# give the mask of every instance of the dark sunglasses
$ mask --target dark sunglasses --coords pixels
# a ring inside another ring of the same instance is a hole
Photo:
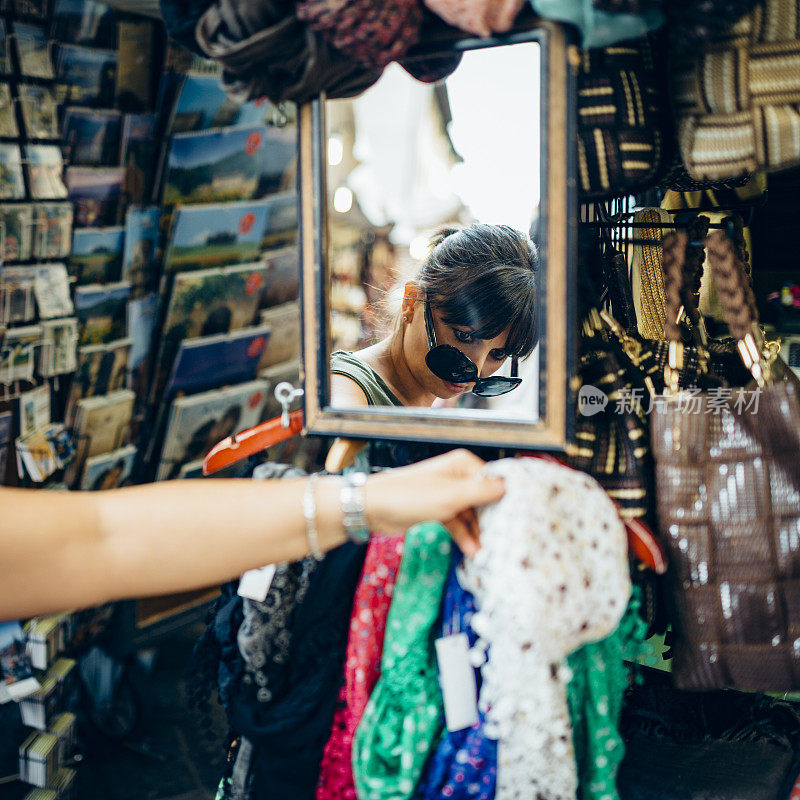
[[[426,355],[426,363],[431,372],[443,381],[456,384],[465,383],[475,383],[470,392],[478,396],[491,397],[506,394],[519,386],[523,380],[517,376],[518,368],[517,357],[512,358],[511,367],[511,377],[493,376],[483,379],[479,377],[477,365],[458,349],[451,345],[437,345],[432,315],[428,301],[424,299],[424,315],[427,340],[429,349]]]

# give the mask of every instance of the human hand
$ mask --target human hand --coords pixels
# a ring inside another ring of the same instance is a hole
[[[499,500],[506,493],[502,478],[490,477],[483,474],[484,461],[468,451],[460,449],[410,466],[391,470],[370,476],[365,487],[365,510],[370,529],[390,533],[402,533],[415,524],[429,520],[439,521],[447,527],[456,543],[466,556],[473,556],[479,548],[479,531],[476,508]]]
[[[506,32],[510,30],[516,17],[523,6],[522,0],[456,0],[424,0],[425,5],[449,24],[467,32],[483,37],[487,37],[496,32]]]

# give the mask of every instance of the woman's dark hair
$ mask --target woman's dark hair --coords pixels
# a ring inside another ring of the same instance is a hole
[[[538,249],[526,235],[508,226],[475,223],[465,228],[445,227],[436,232],[431,240],[432,249],[420,269],[417,282],[432,306],[442,311],[445,323],[470,327],[477,338],[492,339],[510,327],[509,337],[505,349],[508,355],[521,358],[530,354],[538,341],[536,308],[538,299],[536,277],[539,264]]]

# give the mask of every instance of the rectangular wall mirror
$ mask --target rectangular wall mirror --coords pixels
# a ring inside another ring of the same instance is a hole
[[[576,208],[573,149],[574,92],[566,36],[560,26],[536,21],[501,38],[452,40],[411,63],[430,70],[432,55],[445,56],[458,66],[438,84],[418,82],[398,64],[391,64],[375,85],[353,100],[317,100],[300,109],[302,289],[306,427],[309,433],[455,443],[564,449],[573,415],[568,384],[574,365],[574,289]]]

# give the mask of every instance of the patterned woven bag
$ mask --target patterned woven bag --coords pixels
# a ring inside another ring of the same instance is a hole
[[[675,60],[673,92],[681,157],[689,176],[697,181],[733,179],[760,171],[777,171],[800,163],[800,0],[765,0],[718,38]]]
[[[669,129],[662,118],[667,105],[665,88],[661,85],[654,67],[654,44],[647,38],[602,49],[583,51],[578,76],[578,159],[580,186],[584,197],[596,199],[625,195],[646,189],[658,183],[670,159],[669,138],[662,132]]]

